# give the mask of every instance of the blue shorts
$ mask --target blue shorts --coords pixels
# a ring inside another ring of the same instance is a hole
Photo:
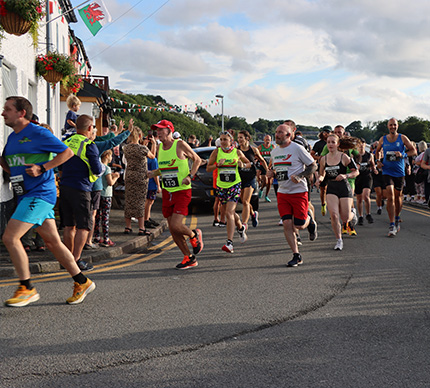
[[[33,197],[26,197],[21,200],[11,218],[23,222],[32,224],[36,227],[41,226],[46,219],[55,219],[54,206],[56,205],[47,202],[41,199]]]

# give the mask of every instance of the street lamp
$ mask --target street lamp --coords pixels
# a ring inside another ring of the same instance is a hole
[[[216,97],[221,99],[222,105],[222,132],[224,132],[224,116],[223,101],[224,96],[222,95],[216,95]]]

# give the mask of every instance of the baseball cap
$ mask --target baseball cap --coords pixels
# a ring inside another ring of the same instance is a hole
[[[329,128],[324,128],[322,131],[323,132],[330,133],[333,131]]]
[[[154,130],[166,128],[170,129],[173,134],[174,130],[174,127],[172,123],[170,121],[166,120],[162,120],[155,124],[151,125],[151,129]]]
[[[176,131],[176,132],[173,133],[172,137],[175,139],[179,139],[181,137],[180,133]]]

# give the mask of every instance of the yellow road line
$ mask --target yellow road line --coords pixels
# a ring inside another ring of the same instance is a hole
[[[170,236],[155,246],[149,248],[149,252],[161,249],[160,252],[150,254],[146,253],[142,254],[134,254],[122,259],[94,266],[94,270],[90,273],[98,273],[107,272],[112,270],[124,268],[145,262],[163,254],[163,253],[176,247],[171,236]],[[48,282],[50,281],[70,278],[69,273],[59,272],[39,275],[37,275],[31,278],[32,283]],[[6,280],[0,280],[0,287],[15,285],[18,279],[8,279]],[[197,226],[197,217],[191,216],[190,228],[193,229]],[[184,224],[186,220],[184,217]]]

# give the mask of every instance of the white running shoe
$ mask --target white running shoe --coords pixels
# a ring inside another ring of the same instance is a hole
[[[394,225],[390,225],[388,235],[388,237],[392,237],[396,236],[397,230],[396,226]]]
[[[234,253],[233,244],[231,242],[227,241],[227,242],[222,248],[223,251],[230,253]]]
[[[340,239],[338,240],[337,241],[337,242],[334,248],[334,250],[342,250],[343,248],[343,241],[344,240]]]
[[[246,242],[248,238],[246,233],[246,229],[244,225],[243,224],[242,229],[243,230],[237,229],[237,231],[240,237],[240,241],[241,243],[245,243]]]
[[[353,217],[351,221],[350,222],[353,227],[355,227],[357,224],[358,220],[357,216],[357,212],[355,208],[352,208],[351,211],[353,213]]]

